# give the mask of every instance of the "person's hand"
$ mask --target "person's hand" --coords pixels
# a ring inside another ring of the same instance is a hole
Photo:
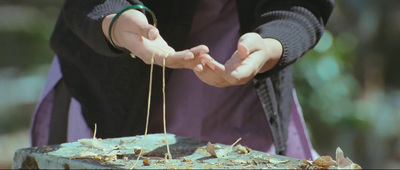
[[[203,45],[197,46],[189,50],[185,50],[176,52],[173,48],[169,46],[159,33],[158,29],[152,25],[149,24],[147,18],[142,12],[133,9],[123,12],[115,22],[112,29],[112,36],[114,44],[119,47],[128,49],[133,55],[143,60],[146,64],[150,64],[153,56],[154,58],[154,64],[162,66],[163,64],[163,58],[166,57],[166,67],[173,68],[184,68],[202,70],[201,62],[207,58],[207,56],[199,57],[194,55],[192,51],[197,52],[208,53],[208,48]],[[104,35],[109,39],[108,34],[109,25],[115,14],[110,14],[103,19],[102,26]]]
[[[218,87],[222,87],[245,84],[253,78],[256,74],[265,72],[269,70],[275,66],[279,61],[281,57],[283,51],[282,46],[280,42],[274,39],[268,38],[263,39],[259,34],[255,33],[246,33],[239,39],[237,49],[229,60],[223,65],[213,60],[208,60],[202,71],[195,71],[196,75],[204,82],[210,85]],[[207,53],[202,55],[208,55]]]

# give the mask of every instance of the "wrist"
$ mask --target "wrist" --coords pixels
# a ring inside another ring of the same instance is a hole
[[[108,15],[103,19],[102,24],[102,30],[104,35],[110,43],[109,29],[112,29],[109,27],[112,20],[115,16],[117,14],[111,14],[109,15]],[[110,35],[114,37],[113,41],[114,45],[119,46],[117,47],[121,47],[121,45],[117,42],[115,38],[116,36],[114,35],[114,31],[112,31],[112,35]]]
[[[155,14],[148,8],[142,5],[132,5],[123,9],[117,13],[115,14],[111,14],[107,16],[103,19],[102,26],[103,34],[105,34],[111,45],[117,49],[122,51],[126,49],[122,48],[120,47],[122,46],[118,46],[118,43],[114,42],[113,38],[115,33],[115,31],[113,31],[113,27],[115,26],[118,19],[124,12],[133,9],[138,10],[143,12],[144,11],[145,11],[151,14],[153,20],[153,24],[155,28],[157,24],[157,20]],[[107,26],[108,23],[108,28]]]

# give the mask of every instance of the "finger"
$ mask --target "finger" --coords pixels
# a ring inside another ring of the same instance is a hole
[[[191,52],[196,56],[198,56],[204,54],[209,53],[209,48],[205,45],[200,45],[196,46],[190,49]]]
[[[154,40],[159,36],[159,32],[158,29],[153,26],[149,25],[148,24],[148,28],[143,28],[141,32],[142,32],[142,35],[147,35],[147,38],[146,36],[143,36],[150,40]],[[146,33],[147,31],[147,34]]]
[[[238,49],[237,51],[239,55],[242,60],[246,58],[249,54],[249,50],[247,46],[243,43],[238,43],[237,49]]]
[[[195,73],[198,78],[205,83],[212,86],[219,87],[224,87],[229,86],[229,82],[228,82],[219,74],[210,69],[208,66],[203,66],[203,70],[201,71],[194,70]]]
[[[194,69],[198,71],[202,71],[205,64],[202,64],[206,61],[208,61],[212,58],[211,57],[203,55],[193,57],[193,53],[188,50],[187,50],[180,52],[182,51],[176,52],[179,53],[188,53],[181,56],[173,54],[171,58],[170,56],[171,62],[169,63],[173,65],[177,68],[181,68]],[[192,59],[188,59],[191,54]]]
[[[214,60],[213,61],[207,62],[205,66],[203,66],[205,71],[203,71],[203,75],[204,73],[207,75],[213,75],[215,80],[212,82],[214,82],[213,85],[217,87],[224,87],[229,86],[232,84],[226,79],[230,79],[227,77],[230,77],[229,72],[227,72],[226,67],[222,64]]]
[[[208,65],[210,64],[208,63],[213,61],[212,57],[207,54],[202,54],[198,56],[197,56],[192,60],[188,62],[187,63],[187,64],[189,68],[193,67],[192,68],[197,70],[198,71],[202,71],[206,64]]]
[[[228,75],[226,80],[233,84],[243,84],[241,83],[246,82],[249,77],[251,77],[252,71],[251,69],[243,67],[244,68],[239,67],[238,69],[231,72],[229,77]]]
[[[193,59],[194,57],[193,53],[191,51],[187,50],[182,50],[184,51],[179,51],[172,53],[170,53],[167,59],[168,60],[186,60]]]
[[[225,66],[222,64],[213,59],[209,54],[201,54],[201,55],[197,57],[199,58],[202,65],[206,65],[212,70],[218,69],[221,70],[225,70]]]
[[[195,65],[196,66],[192,69],[196,72],[200,72],[203,71],[203,66],[200,64],[199,64]]]
[[[225,71],[225,67],[224,65],[220,63],[215,60],[211,60],[213,61],[206,62],[206,65],[212,69],[212,70],[216,71],[223,72]]]
[[[237,85],[246,83],[246,82],[256,74],[259,69],[257,68],[258,66],[257,62],[258,63],[262,62],[256,59],[263,58],[258,56],[260,52],[255,52],[251,54],[249,56],[246,60],[242,60],[242,63],[237,65],[238,66],[230,67],[226,70],[227,74],[225,77],[230,83]]]

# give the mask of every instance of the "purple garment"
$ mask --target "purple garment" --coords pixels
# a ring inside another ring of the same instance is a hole
[[[53,88],[62,77],[57,57],[55,57],[51,66],[47,80],[42,94],[33,117],[31,128],[31,142],[32,146],[38,146],[47,145],[51,114],[53,103],[54,92]],[[310,159],[314,160],[319,156],[312,148],[306,129],[305,123],[304,122],[301,108],[298,102],[295,90],[293,90],[293,99],[292,112],[289,127],[289,134],[287,156],[297,158]],[[72,99],[69,112],[68,135],[68,142],[72,142],[82,138],[88,138],[92,137],[93,131],[89,129],[84,120],[80,108],[80,104],[74,99]],[[265,152],[272,153],[276,152],[273,144],[270,149]],[[153,119],[149,122],[155,122],[159,121],[159,125],[163,122],[157,118],[158,119]],[[166,115],[170,116],[169,111]],[[170,125],[171,121],[166,123]],[[169,103],[168,99],[166,103]]]
[[[260,102],[251,81],[245,85],[222,88],[213,87],[206,84],[199,80],[192,70],[184,69],[173,71],[166,88],[166,112],[167,132],[196,139],[221,143],[226,144],[231,144],[239,138],[243,138],[240,143],[248,146],[253,149],[270,153],[275,153],[272,136]],[[225,63],[237,49],[240,28],[237,14],[235,1],[225,0],[213,1],[215,0],[200,0],[193,21],[188,43],[187,48],[202,44],[207,45],[210,49],[210,55],[216,60],[221,63]],[[302,118],[301,111],[297,102],[294,102],[289,129],[289,138],[288,142],[287,155],[293,157],[307,159],[312,157],[311,145],[308,138]],[[157,108],[151,113],[150,126],[152,132],[162,132],[162,104],[159,104]]]
[[[50,69],[45,85],[44,89],[33,116],[31,127],[31,146],[40,146],[48,144],[49,134],[49,130],[54,98],[54,88],[59,81],[61,80],[62,76],[59,63],[57,56],[55,56]],[[93,131],[87,126],[85,121],[82,115],[79,102],[72,98],[69,109],[67,142],[71,142],[76,141],[81,138],[87,138],[92,137]]]
[[[272,137],[259,99],[251,81],[245,85],[222,88],[213,87],[202,82],[191,69],[180,69],[173,72],[168,82],[166,89],[166,98],[167,132],[200,140],[231,144],[241,137],[241,144],[246,145],[254,149],[264,151],[269,151],[273,145]],[[210,55],[217,61],[224,64],[232,55],[237,48],[240,30],[235,1],[227,0],[201,0],[198,5],[195,13],[189,38],[187,48],[193,47],[197,45],[204,44],[208,46],[210,50]],[[150,128],[157,128],[157,131],[162,132],[162,105],[160,104],[152,113],[152,118],[150,122]]]
[[[231,144],[240,137],[242,138],[241,144],[249,146],[253,149],[275,154],[275,150],[268,125],[255,91],[251,82],[245,85],[226,88],[216,88],[205,84],[198,79],[191,70],[175,70],[166,88],[167,97],[166,101],[167,107],[167,132],[208,141]],[[211,0],[200,1],[193,22],[193,27],[190,34],[191,39],[187,45],[189,47],[203,43],[210,47],[210,55],[223,64],[236,49],[236,45],[239,37],[239,25],[236,12],[235,1],[223,0],[219,1]],[[31,134],[32,146],[47,145],[54,94],[53,88],[62,77],[57,57],[54,58],[45,87],[32,120]],[[293,99],[292,112],[290,120],[287,156],[305,159],[314,159],[319,156],[312,148],[295,91],[293,89]],[[68,143],[81,138],[91,138],[93,133],[86,124],[81,113],[80,104],[73,98],[70,105],[68,124]],[[153,131],[162,132],[162,108],[160,104],[151,114],[150,126]],[[206,8],[211,6],[216,8]]]

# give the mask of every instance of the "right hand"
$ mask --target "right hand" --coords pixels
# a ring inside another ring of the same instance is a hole
[[[167,56],[166,61],[166,67],[177,69],[180,68],[185,68],[189,69],[202,70],[202,66],[201,63],[209,59],[204,55],[198,55],[201,54],[208,53],[208,47],[201,45],[194,47],[190,50],[176,51],[171,47],[167,43],[160,35],[158,29],[149,23],[145,15],[141,12],[137,10],[131,9],[123,12],[115,22],[112,29],[112,35],[114,44],[119,47],[128,49],[132,54],[138,57],[147,64],[151,64],[151,58],[154,57],[154,64],[161,66],[163,65],[163,57]],[[110,14],[104,18],[102,25],[102,29],[105,36],[109,39],[108,34],[109,25],[111,21],[116,14]]]

